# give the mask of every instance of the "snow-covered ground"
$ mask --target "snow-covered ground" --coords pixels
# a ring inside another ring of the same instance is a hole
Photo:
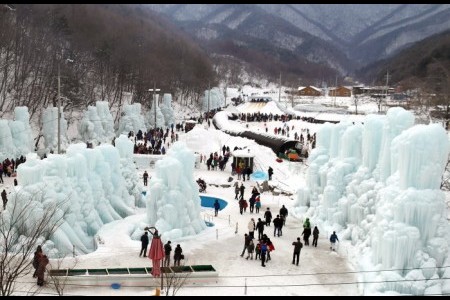
[[[272,150],[247,139],[228,135],[203,123],[186,134],[180,133],[180,139],[194,152],[208,155],[212,152],[221,152],[222,146],[249,148],[255,156],[255,165],[257,169],[265,172],[270,165],[274,170],[273,180],[268,183],[288,195],[274,195],[270,192],[266,192],[261,195],[262,206],[259,214],[250,214],[248,211],[241,216],[232,185],[237,179],[236,175],[230,184],[231,168],[228,162],[225,171],[208,171],[204,163],[194,170],[194,178],[203,178],[208,184],[207,193],[224,199],[229,204],[215,218],[213,208],[202,208],[201,212],[202,218],[215,224],[195,236],[185,237],[172,241],[172,246],[180,244],[186,257],[184,263],[188,265],[201,264],[213,266],[219,274],[216,279],[191,279],[176,295],[268,295],[272,296],[303,295],[364,295],[363,285],[357,283],[362,278],[357,269],[355,250],[349,241],[342,239],[336,252],[330,251],[328,239],[331,233],[330,228],[319,227],[320,235],[317,248],[305,246],[300,254],[300,267],[292,265],[293,242],[301,235],[304,215],[294,214],[298,188],[306,186],[306,174],[309,164],[285,161],[278,163]],[[102,242],[94,252],[74,258],[66,258],[64,264],[69,267],[86,268],[151,267],[151,260],[139,257],[140,243],[133,234],[138,230],[154,224],[146,224],[146,209],[136,207],[134,215],[105,224],[97,234]],[[283,204],[290,211],[282,237],[273,237],[273,224],[265,230],[276,248],[265,268],[261,266],[260,261],[248,260],[240,256],[243,247],[244,237],[250,218],[262,218],[267,206],[276,215]],[[88,285],[70,284],[66,286],[65,295],[153,295],[155,286],[159,286],[160,278],[149,279],[148,284],[138,287],[130,287],[125,284],[119,289],[112,289],[109,284],[94,282]],[[236,112],[247,113],[259,112],[281,114],[280,104],[270,103],[246,103],[241,106],[228,108]],[[323,125],[310,123],[299,120],[288,121],[292,138],[295,132],[300,133],[306,129],[312,134],[318,131]],[[359,116],[318,112],[299,111],[298,115],[315,117],[319,114],[331,120],[350,120],[354,122],[362,121]],[[248,123],[248,127],[238,121],[232,123],[232,127],[239,131],[244,129],[259,132],[265,132],[264,122]],[[304,103],[324,104],[330,106],[334,100],[329,97],[317,97],[313,99],[303,99]],[[375,103],[368,102],[358,105],[358,111],[375,112],[377,108]],[[281,121],[267,122],[268,134],[274,135],[273,128],[284,126]],[[251,180],[245,182],[245,198],[249,198],[251,189],[258,184]],[[345,107],[352,112],[351,99],[337,99],[337,105]],[[262,94],[262,89],[244,87],[244,94]],[[263,95],[278,99],[278,89],[272,87]],[[153,177],[155,169],[137,167],[136,171],[140,177],[145,170]],[[289,111],[293,111],[289,99],[281,97],[282,103]],[[235,97],[240,93],[229,88],[228,98]],[[35,283],[31,276],[24,281],[29,287]],[[55,293],[51,288],[45,287],[41,293]],[[6,178],[6,184],[13,179]],[[183,119],[176,115],[177,120]]]

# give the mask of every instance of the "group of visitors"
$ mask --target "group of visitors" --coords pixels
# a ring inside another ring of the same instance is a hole
[[[148,232],[146,231],[141,237],[141,250],[139,256],[147,257],[149,241]],[[164,250],[165,258],[164,256],[163,266],[168,267],[170,266],[170,259],[172,250],[171,241],[169,240],[164,246]],[[182,259],[184,259],[183,251],[179,243],[177,245],[174,251],[174,266],[180,266],[180,263]]]

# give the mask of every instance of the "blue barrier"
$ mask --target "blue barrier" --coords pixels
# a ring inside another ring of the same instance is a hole
[[[214,208],[215,199],[216,201],[217,199],[220,205],[220,210],[224,209],[227,205],[228,204],[227,201],[223,200],[223,199],[211,196],[201,195],[200,196],[201,202],[201,206],[204,207]]]

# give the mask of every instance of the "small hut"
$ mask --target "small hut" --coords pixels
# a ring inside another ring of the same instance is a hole
[[[246,168],[248,165],[253,173],[254,164],[254,160],[255,154],[251,153],[250,149],[245,149],[241,150],[236,150],[232,152],[233,158],[233,162],[235,166],[238,166],[243,162]]]

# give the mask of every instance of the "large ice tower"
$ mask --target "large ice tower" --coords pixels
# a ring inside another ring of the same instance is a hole
[[[143,115],[141,113],[141,103],[134,103],[129,105],[124,105],[124,106],[121,118],[119,120],[119,127],[117,131],[117,136],[120,136],[122,134],[128,135],[132,130],[136,134],[140,129],[143,133],[147,131]]]
[[[33,150],[33,140],[31,128],[29,122],[29,113],[27,107],[16,107],[14,110],[14,120],[8,120],[0,119],[0,157],[1,161],[7,158],[16,158],[22,155],[24,156]]]
[[[202,100],[202,109],[204,112],[215,109],[222,107],[225,105],[225,98],[223,94],[221,93],[219,88],[215,87],[213,88],[205,91]]]
[[[49,204],[62,203],[67,209],[63,224],[50,239],[54,247],[49,254],[71,254],[74,246],[77,253],[86,253],[94,250],[94,237],[98,230],[105,224],[125,217],[134,213],[136,199],[127,188],[127,179],[124,175],[124,168],[128,168],[127,173],[136,173],[134,164],[131,158],[134,144],[124,136],[120,136],[116,141],[116,147],[106,144],[101,145],[92,149],[86,148],[86,143],[71,144],[64,155],[50,154],[47,159],[39,160],[35,154],[27,156],[27,161],[18,167],[18,179],[22,188],[14,191],[10,197],[11,201],[25,201],[30,197],[34,197],[32,205],[27,208],[35,209],[37,213],[47,208]],[[35,198],[37,194],[43,196]]]
[[[57,153],[58,141],[58,107],[48,107],[43,111],[42,120],[42,133],[43,133],[45,149],[49,152],[52,151]],[[66,149],[68,145],[67,128],[67,122],[64,117],[64,114],[61,107],[60,132],[60,137],[61,149]]]
[[[450,271],[439,268],[450,264],[449,247],[450,227],[446,218],[445,194],[440,190],[441,178],[448,160],[449,148],[449,140],[446,132],[441,125],[437,124],[413,126],[414,118],[411,113],[401,108],[391,108],[385,116],[367,116],[363,125],[354,125],[350,123],[326,124],[317,132],[317,147],[313,150],[309,159],[310,166],[307,175],[307,186],[299,188],[295,213],[310,217],[313,221],[327,231],[338,230],[342,238],[350,239],[357,250],[358,270],[363,271],[384,270],[379,272],[362,272],[360,276],[361,281],[375,281],[381,283],[365,284],[364,289],[365,294],[384,292],[418,295],[450,293],[450,282],[444,279],[450,277]]]
[[[150,191],[147,197],[147,220],[149,226],[155,226],[163,236],[165,240],[178,238],[197,234],[206,228],[205,223],[200,214],[200,202],[198,186],[193,176],[195,160],[194,153],[182,142],[176,142],[169,150],[166,157],[156,163],[156,168],[155,173],[149,183]]]
[[[95,144],[106,143],[111,143],[115,136],[114,127],[114,123],[113,118],[110,112],[108,102],[104,101],[97,101],[95,106],[88,106],[87,111],[85,111],[83,118],[78,126],[78,130],[81,141],[86,142],[91,142]]]

